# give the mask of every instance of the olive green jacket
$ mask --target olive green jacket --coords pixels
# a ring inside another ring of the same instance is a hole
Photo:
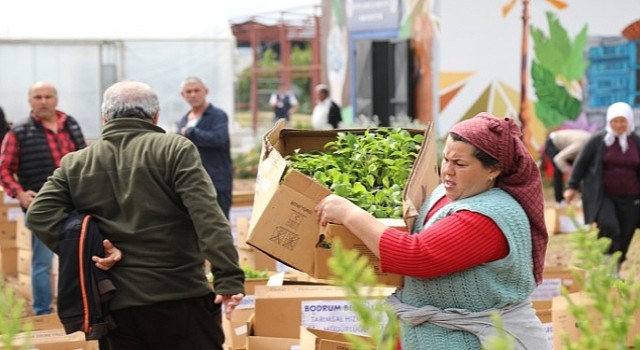
[[[162,129],[145,120],[130,118],[120,118],[108,122],[103,129],[101,138],[89,147],[65,156],[60,166],[47,181],[28,210],[26,220],[28,227],[53,250],[57,251],[58,233],[62,223],[72,210],[90,214],[97,220],[100,230],[123,254],[122,260],[109,270],[117,290],[111,305],[112,310],[161,302],[203,296],[210,292],[203,268],[205,258],[211,262],[214,279],[214,288],[217,294],[230,294],[243,293],[244,274],[238,264],[238,254],[234,246],[230,225],[216,202],[216,193],[209,176],[203,168],[198,151],[194,144],[183,136],[166,134]]]

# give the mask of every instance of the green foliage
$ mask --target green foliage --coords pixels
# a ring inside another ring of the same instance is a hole
[[[333,241],[333,254],[328,263],[334,277],[334,282],[339,286],[343,287],[346,293],[348,301],[352,304],[354,312],[358,315],[362,329],[368,333],[373,342],[379,350],[395,350],[396,338],[400,331],[397,319],[392,309],[382,300],[375,302],[373,308],[369,303],[373,290],[377,283],[376,277],[373,270],[368,263],[368,258],[359,254],[356,250],[344,250],[342,243],[339,238]],[[354,346],[354,350],[371,349],[371,345],[360,338],[347,333],[346,336]],[[383,330],[380,325],[383,319],[387,320],[386,326]]]
[[[592,313],[588,313],[585,305],[577,305],[564,288],[562,292],[569,303],[569,311],[579,321],[577,325],[581,333],[581,340],[570,342],[565,335],[563,341],[566,350],[593,349],[627,349],[626,339],[634,322],[634,314],[640,310],[640,281],[619,279],[618,274],[620,251],[610,255],[605,255],[611,243],[609,238],[598,238],[598,230],[572,232],[572,244],[576,250],[576,265],[587,272],[586,278],[579,274],[574,275],[577,280],[583,287],[584,293],[592,300],[595,311],[600,317],[595,319]],[[640,336],[635,335],[636,349],[640,344]]]
[[[271,48],[268,48],[263,51],[259,60],[258,65],[262,70],[260,74],[260,90],[274,91],[277,89],[279,77],[279,69],[281,66],[281,58],[278,57],[278,53]],[[292,81],[293,88],[300,103],[298,111],[305,113],[310,113],[312,106],[310,105],[311,97],[311,82],[308,76],[308,69],[297,76],[294,74]],[[248,105],[250,101],[252,67],[247,67],[241,72],[237,78],[236,89],[236,101]],[[312,62],[312,53],[310,45],[306,44],[292,46],[290,57],[291,66],[309,66]],[[267,101],[260,100],[260,109],[270,108],[266,102]]]
[[[242,267],[246,279],[264,279],[269,278],[269,271],[265,270],[257,270],[252,268],[248,266],[244,266]]]
[[[564,87],[557,84],[553,73],[541,65],[537,61],[533,61],[532,66],[532,79],[538,100],[535,104],[536,114],[538,117],[547,128],[552,128],[558,126],[568,119],[575,120],[581,111],[581,102],[577,99],[570,95]]]
[[[549,37],[541,30],[531,25],[531,34],[534,44],[534,50],[536,59],[542,66],[553,74],[555,80],[555,76],[562,76],[564,80],[571,81],[582,79],[588,66],[588,61],[583,57],[587,36],[587,26],[585,25],[581,31],[576,37],[573,44],[567,33],[554,13],[548,12],[546,13],[549,29]]]
[[[267,48],[262,54],[260,60],[257,64],[262,68],[277,68],[280,66],[280,62],[278,60],[278,56],[276,52],[272,49],[271,48]]]
[[[256,177],[258,169],[261,151],[261,144],[259,141],[255,146],[245,153],[239,153],[234,156],[233,161],[233,165],[234,173],[233,177],[237,179],[251,179]]]
[[[242,270],[244,271],[245,279],[263,279],[268,278],[270,277],[269,272],[270,271],[264,270],[257,270],[252,268],[252,267],[246,265],[242,265],[244,266],[241,266]],[[214,277],[212,272],[207,272],[206,275],[208,282],[212,282],[214,281]]]
[[[286,157],[293,168],[313,178],[336,194],[348,199],[378,218],[401,218],[403,209],[402,204],[402,193],[424,138],[422,134],[412,136],[408,131],[398,128],[382,128],[375,130],[368,129],[361,135],[345,132],[339,132],[335,141],[329,142],[325,145],[325,152],[314,152],[302,153],[297,150],[291,155]]]
[[[583,56],[587,38],[587,29],[585,25],[572,43],[566,31],[561,25],[555,14],[547,11],[547,18],[549,29],[549,37],[541,29],[531,26],[531,34],[534,44],[535,57],[532,64],[531,73],[533,84],[538,100],[535,104],[536,114],[547,128],[557,127],[567,120],[575,120],[581,112],[581,102],[567,91],[567,86],[582,79],[588,66],[588,62]],[[564,86],[556,82],[558,81],[564,82]]]
[[[0,347],[7,350],[16,349],[12,345],[18,333],[31,331],[32,325],[29,323],[23,325],[20,320],[23,314],[25,306],[25,300],[16,295],[11,286],[5,285],[3,276],[0,275]],[[19,349],[30,349],[29,344],[26,344]]]

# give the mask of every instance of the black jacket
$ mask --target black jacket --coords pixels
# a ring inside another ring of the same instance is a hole
[[[568,187],[574,189],[582,189],[582,202],[584,214],[584,221],[586,225],[594,222],[596,218],[604,197],[603,168],[603,158],[606,147],[603,140],[606,134],[605,129],[599,133],[595,134],[588,140],[583,149],[579,154],[573,165],[568,183]],[[640,155],[640,137],[634,132],[627,136],[634,141]],[[640,166],[636,172],[640,178]]]
[[[72,212],[63,224],[60,233],[60,242],[58,248],[59,261],[58,308],[59,317],[67,334],[79,331],[83,331],[87,340],[96,340],[106,335],[109,329],[113,329],[115,325],[109,316],[109,302],[116,290],[107,272],[97,268],[92,260],[92,256],[104,256],[103,237],[96,223],[90,216]]]

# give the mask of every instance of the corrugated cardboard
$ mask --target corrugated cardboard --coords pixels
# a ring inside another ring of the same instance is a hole
[[[0,221],[0,247],[16,247],[16,222],[4,222]]]
[[[327,331],[311,329],[305,327],[301,327],[300,332],[300,350],[355,350],[355,347],[349,342],[344,333],[339,333]],[[371,342],[371,338],[355,335],[366,341]],[[376,346],[372,345],[368,348],[376,349]]]
[[[299,337],[293,338],[272,337],[262,336],[256,336],[254,329],[255,324],[254,317],[250,317],[246,323],[246,327],[248,331],[247,344],[247,350],[298,350],[300,341]]]
[[[575,267],[545,266],[543,274],[543,282],[535,289],[531,295],[534,307],[538,310],[543,309],[550,309],[552,304],[552,299],[557,296],[561,296],[561,288],[566,288],[569,293],[574,293],[583,290],[575,274],[580,275],[584,278],[586,272],[582,269]]]
[[[28,342],[31,346],[27,349],[34,350],[98,350],[98,341],[85,341],[85,334],[81,332],[77,332],[67,335],[64,330],[58,316],[56,313],[47,315],[27,317],[20,320],[23,325],[30,324],[31,328],[31,332],[20,333],[16,335],[16,339],[13,343],[14,348],[19,348]],[[0,349],[4,349],[2,342],[0,342]]]
[[[344,289],[336,286],[318,285],[286,285],[284,286],[256,286],[255,292],[254,335],[271,337],[298,338],[302,317],[302,302],[307,301],[325,301],[346,300],[346,295]],[[363,290],[363,295],[369,295],[373,298],[383,298],[392,293],[395,289],[390,287],[373,288],[371,293],[367,290]]]
[[[403,282],[403,276],[398,274],[388,273],[382,271],[380,260],[372,253],[367,246],[343,225],[328,224],[323,232],[325,241],[330,243],[338,238],[342,243],[344,249],[357,251],[363,256],[367,257],[379,283],[394,286],[402,286]],[[323,248],[323,245],[319,245],[314,248],[315,262],[313,274],[316,278],[330,279],[332,274],[327,262],[332,253],[331,249]],[[388,226],[393,227],[406,232],[406,226],[400,226],[397,222]]]
[[[318,256],[314,251],[321,231],[314,212],[317,203],[332,192],[310,177],[290,168],[284,157],[292,154],[297,148],[302,151],[321,150],[328,141],[335,141],[338,132],[364,133],[365,129],[324,130],[304,130],[284,129],[284,122],[280,121],[264,136],[261,159],[257,176],[253,212],[250,223],[247,243],[273,257],[277,260],[317,278],[325,278],[314,275],[318,270],[316,265],[325,263],[316,259],[328,257],[326,255]],[[412,227],[420,206],[431,191],[438,184],[437,159],[433,126],[429,123],[424,130],[408,130],[415,134],[424,132],[425,140],[416,160],[404,191],[403,216],[407,227]]]
[[[581,336],[581,332],[578,328],[579,321],[571,313],[569,309],[569,301],[563,296],[553,297],[552,307],[553,341],[554,349],[563,349],[563,335],[567,334],[569,341],[577,341]],[[583,292],[578,292],[569,294],[571,301],[577,305],[586,307],[586,318],[599,325],[601,314],[597,311],[593,305],[593,301]],[[636,335],[640,334],[640,310],[634,314],[635,321],[628,332],[626,346],[633,346],[633,340]],[[619,298],[620,296],[613,290],[610,298]],[[592,331],[597,332],[597,330]]]
[[[28,249],[28,250],[32,249],[32,242],[31,244],[32,236],[31,232],[25,225],[24,220],[24,216],[20,216],[16,221],[16,246],[20,249]]]
[[[18,271],[17,270],[18,255],[17,254],[18,252],[16,247],[0,247],[0,275],[9,276],[16,276]]]
[[[247,343],[247,350],[294,350],[298,347],[300,340],[297,338],[285,338],[271,337],[253,336],[249,336]]]

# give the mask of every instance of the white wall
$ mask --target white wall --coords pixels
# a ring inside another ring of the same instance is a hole
[[[438,39],[439,51],[439,71],[444,72],[468,71],[475,72],[466,85],[437,118],[439,135],[444,134],[465,112],[491,82],[503,81],[519,91],[520,83],[520,63],[522,24],[522,1],[518,1],[507,17],[502,17],[502,6],[508,4],[509,0],[437,0],[439,12],[435,14],[440,18],[441,28]],[[604,2],[600,0],[565,0],[568,5],[564,10],[557,10],[546,1],[538,0],[529,2],[530,16],[530,24],[543,30],[548,35],[546,11],[556,12],[562,26],[567,30],[572,40],[584,26],[588,24],[588,35],[621,36],[621,32],[627,25],[640,18],[640,0],[619,0]],[[528,96],[532,99],[536,98],[529,78]],[[533,57],[533,42],[529,39],[529,58]]]

